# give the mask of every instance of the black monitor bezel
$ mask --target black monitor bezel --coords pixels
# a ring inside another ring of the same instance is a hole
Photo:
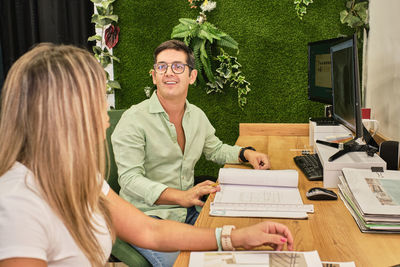
[[[313,92],[312,88],[318,88],[318,90],[326,90],[326,88],[315,86],[315,74],[313,75],[311,74],[315,73],[315,56],[313,59],[311,56],[312,52],[311,51],[312,48],[320,46],[324,46],[328,44],[330,45],[326,53],[329,54],[330,52],[330,47],[343,40],[345,38],[343,37],[337,37],[339,38],[335,38],[317,41],[311,42],[308,43],[308,93],[307,91],[308,100],[321,103],[333,105],[333,93],[332,96],[328,101],[326,98],[321,98],[317,96],[314,95]],[[332,92],[332,88],[330,88],[331,93]],[[314,64],[311,63],[314,62]],[[314,66],[313,68],[311,67]]]
[[[356,134],[354,139],[362,138],[363,134],[362,120],[361,115],[361,95],[360,88],[359,65],[358,55],[357,40],[357,35],[355,34],[349,38],[345,38],[337,44],[330,48],[331,62],[333,62],[333,53],[340,50],[345,48],[352,47],[353,52],[353,56],[352,60],[353,62],[353,78],[354,100],[354,107],[355,125],[353,125],[336,114],[335,110],[334,91],[334,84],[332,81],[333,102],[333,118]],[[332,80],[334,80],[333,73],[333,64],[331,64],[331,70]],[[349,43],[352,46],[348,46]]]

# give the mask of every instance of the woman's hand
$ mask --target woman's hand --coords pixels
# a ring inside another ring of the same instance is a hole
[[[293,238],[291,233],[289,229],[285,225],[278,223],[265,221],[248,227],[233,230],[231,234],[231,238],[232,244],[235,248],[243,248],[249,250],[259,246],[266,245],[270,246],[278,251],[282,250],[285,244],[287,244],[287,249],[291,251],[293,250]]]

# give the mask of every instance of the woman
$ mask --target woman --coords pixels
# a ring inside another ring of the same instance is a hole
[[[220,229],[205,229],[166,220],[157,220],[145,215],[112,191],[103,179],[105,170],[105,133],[108,126],[107,106],[105,97],[106,83],[105,73],[94,57],[84,50],[71,46],[60,46],[49,44],[42,44],[22,56],[10,69],[3,88],[0,121],[0,221],[0,266],[103,266],[111,252],[112,242],[115,235],[126,241],[141,247],[165,251],[188,250],[214,250],[220,247]],[[249,227],[232,230],[231,237],[232,246],[248,249],[267,244],[280,251],[286,243],[289,250],[293,250],[293,238],[287,227],[277,223],[263,222]]]

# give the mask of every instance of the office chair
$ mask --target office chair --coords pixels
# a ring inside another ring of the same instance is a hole
[[[121,116],[125,110],[109,110],[108,114],[110,118],[110,127],[107,129],[106,136],[110,159],[110,166],[108,166],[108,170],[109,174],[108,179],[108,183],[113,190],[118,194],[120,190],[120,187],[118,183],[118,174],[111,142],[111,135],[115,128]],[[112,248],[112,256],[123,262],[129,266],[151,267],[151,264],[134,248],[127,243],[117,238]]]
[[[113,190],[118,194],[120,190],[120,187],[118,181],[118,173],[111,142],[111,136],[121,116],[125,110],[109,110],[108,114],[110,118],[110,127],[107,129],[106,136],[109,153],[110,160],[108,183]],[[112,251],[112,256],[130,266],[136,266],[151,267],[151,265],[137,250],[132,247],[127,243],[117,238],[113,246]],[[218,179],[216,177],[208,176],[196,176],[195,179],[195,184],[208,180],[216,181]],[[208,196],[209,195],[205,195],[202,200],[205,201]]]

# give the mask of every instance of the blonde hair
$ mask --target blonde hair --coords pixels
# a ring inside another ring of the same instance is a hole
[[[105,218],[109,231],[112,232],[110,215],[105,197],[101,193],[101,177],[104,177],[106,152],[105,143],[105,126],[102,115],[106,112],[105,87],[106,80],[104,71],[94,57],[85,50],[71,46],[47,44],[41,44],[28,52],[15,62],[8,74],[2,92],[0,123],[0,176],[9,170],[17,160],[31,170],[39,186],[42,195],[51,207],[62,220],[73,238],[93,266],[104,265],[106,258],[95,236],[96,224],[93,220],[93,212],[100,213]]]

